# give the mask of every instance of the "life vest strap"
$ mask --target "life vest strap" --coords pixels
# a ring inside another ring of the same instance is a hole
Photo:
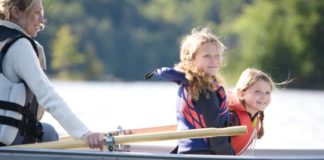
[[[22,121],[27,122],[27,121],[33,124],[37,123],[38,121],[35,117],[34,113],[30,110],[30,106],[31,104],[29,103],[24,107],[18,104],[12,102],[0,101],[0,109],[8,110],[20,113],[23,117]],[[12,123],[11,125],[17,127],[22,128],[18,126],[16,121],[19,121],[15,119],[11,120],[8,119],[10,122],[7,123]],[[8,118],[10,118],[9,116]],[[11,124],[7,124],[9,125]]]
[[[16,119],[10,117],[4,116],[0,116],[0,124],[6,125],[13,126],[18,128],[20,123],[20,121]]]
[[[23,114],[24,107],[23,107],[20,105],[16,103],[5,101],[0,101],[0,109],[13,111],[15,112],[19,112],[17,113]]]
[[[18,120],[11,117],[4,116],[0,116],[0,124],[11,126],[15,127],[21,130],[24,135],[26,133],[32,136],[34,136],[39,139],[41,139],[43,135],[41,123],[40,123],[36,121],[31,120],[31,122],[27,123],[26,119],[22,120]]]
[[[229,113],[229,119],[228,126],[239,126],[240,125],[240,121],[238,116],[236,112],[231,110]]]

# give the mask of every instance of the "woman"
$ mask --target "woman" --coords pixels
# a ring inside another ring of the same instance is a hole
[[[69,108],[66,103],[58,94],[54,89],[48,78],[43,71],[45,68],[45,61],[44,54],[41,46],[32,39],[37,36],[37,33],[43,28],[44,20],[44,12],[41,0],[2,0],[0,3],[0,59],[0,145],[6,145],[21,144],[47,141],[46,137],[56,134],[54,129],[48,125],[40,124],[39,121],[45,110],[49,112],[62,126],[69,134],[75,138],[81,139],[86,141],[90,148],[98,148],[102,149],[103,143],[103,134],[90,131],[73,113]]]

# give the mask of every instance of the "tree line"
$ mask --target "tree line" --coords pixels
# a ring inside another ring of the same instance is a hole
[[[229,84],[234,84],[243,69],[247,67],[256,67],[263,70],[271,75],[275,81],[279,82],[289,78],[296,78],[288,87],[311,89],[324,89],[324,62],[324,37],[324,24],[322,20],[324,13],[324,1],[316,0],[287,0],[283,1],[269,0],[140,0],[61,0],[57,1],[43,0],[45,10],[46,26],[45,31],[41,32],[37,38],[43,45],[47,53],[48,67],[48,73],[54,78],[76,80],[141,81],[146,73],[156,68],[164,66],[172,66],[179,61],[179,48],[182,37],[190,32],[192,28],[208,26],[217,34],[227,47],[225,55],[225,65],[222,72]]]

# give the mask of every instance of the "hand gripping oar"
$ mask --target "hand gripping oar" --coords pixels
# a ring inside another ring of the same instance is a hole
[[[148,142],[168,140],[183,139],[205,138],[210,137],[230,136],[246,134],[247,130],[246,126],[233,126],[235,127],[215,128],[210,128],[196,129],[176,131],[165,132],[153,133],[140,134],[126,135],[115,136],[109,135],[105,137],[105,141],[107,144],[109,150],[113,149],[113,145],[131,143]],[[31,144],[20,145],[10,146],[13,147],[36,148],[59,149],[75,148],[82,147],[87,147],[86,141],[80,140],[66,140],[64,141],[50,142]]]

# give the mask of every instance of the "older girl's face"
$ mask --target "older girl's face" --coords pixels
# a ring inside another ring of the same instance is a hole
[[[195,57],[193,61],[194,65],[200,69],[207,74],[212,75],[216,75],[217,71],[218,72],[221,65],[221,54],[217,46],[214,44],[210,42],[202,45],[196,52],[196,53]]]
[[[44,22],[44,15],[43,6],[41,0],[35,0],[30,10],[26,12],[27,11],[17,11],[18,13],[17,21],[16,23],[24,29],[26,33],[32,37],[36,37],[38,32],[39,32],[41,27]]]

